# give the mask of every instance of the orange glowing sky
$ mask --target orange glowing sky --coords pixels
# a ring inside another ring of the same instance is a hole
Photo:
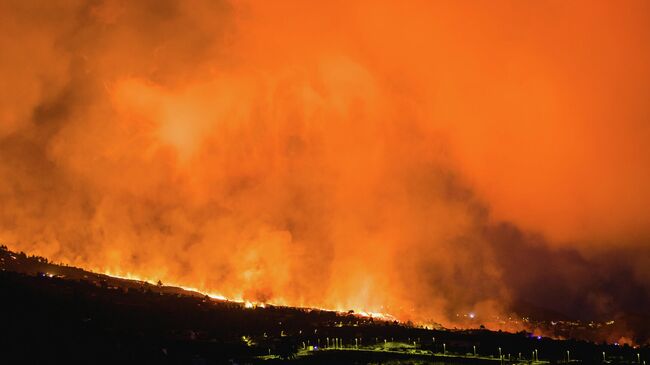
[[[248,300],[392,312],[407,319],[417,315],[448,324],[456,312],[471,310],[491,315],[506,312],[514,302],[570,298],[554,309],[606,316],[636,311],[650,303],[650,3],[646,1],[179,1],[8,1],[0,2],[0,77],[4,84],[0,96],[0,240],[11,247],[91,269],[173,282]],[[635,301],[628,298],[627,285],[640,295]],[[627,283],[614,289],[603,283]]]

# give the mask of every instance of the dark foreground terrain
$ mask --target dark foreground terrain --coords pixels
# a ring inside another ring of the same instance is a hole
[[[650,357],[650,348],[599,344],[582,341],[561,341],[536,337],[524,332],[514,334],[484,330],[430,330],[346,313],[285,307],[246,308],[243,304],[212,299],[198,293],[172,287],[114,278],[65,266],[54,265],[39,257],[29,257],[21,253],[14,253],[2,247],[0,251],[0,308],[1,318],[0,364],[28,363],[51,364],[81,363],[86,364],[211,364],[250,363],[371,364],[530,363],[532,358],[538,358],[539,362],[562,363],[569,362],[630,364],[643,363]]]

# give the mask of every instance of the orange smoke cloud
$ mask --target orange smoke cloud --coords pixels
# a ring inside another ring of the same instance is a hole
[[[650,10],[646,2],[603,3],[439,2],[312,2],[112,1],[80,1],[46,5],[11,0],[0,5],[0,44],[4,50],[0,72],[6,86],[0,93],[0,239],[13,247],[96,270],[160,279],[248,300],[394,313],[399,316],[453,323],[457,311],[480,310],[487,316],[507,310],[513,301],[534,300],[525,288],[542,280],[544,268],[513,278],[521,268],[505,263],[513,252],[527,260],[531,251],[563,263],[566,251],[578,258],[556,268],[565,293],[577,296],[585,289],[598,314],[610,314],[628,308],[584,268],[599,263],[612,252],[623,252],[620,260],[602,270],[601,277],[623,270],[648,299],[650,277],[646,243],[650,236],[650,131],[648,127],[650,87]]]

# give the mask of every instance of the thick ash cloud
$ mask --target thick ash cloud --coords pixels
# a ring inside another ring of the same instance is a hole
[[[3,2],[0,6],[0,76],[6,85],[0,92],[0,238],[10,246],[88,268],[193,286],[235,298],[299,305],[392,312],[402,318],[456,325],[455,314],[474,311],[488,319],[531,302],[568,315],[601,318],[642,313],[649,303],[650,161],[647,99],[650,95],[650,13],[647,2],[608,4],[550,2],[535,4],[505,1],[495,4],[341,2],[337,3],[170,1]],[[639,335],[648,329],[637,325],[633,330]]]

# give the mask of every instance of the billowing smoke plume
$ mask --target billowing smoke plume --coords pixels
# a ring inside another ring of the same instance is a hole
[[[13,248],[92,269],[188,285],[234,298],[289,304],[389,312],[402,318],[455,324],[455,314],[473,311],[489,320],[525,301],[573,315],[604,317],[647,311],[650,300],[650,106],[650,4],[644,1],[600,4],[592,2],[412,2],[198,1],[8,1],[0,2],[0,240]]]

